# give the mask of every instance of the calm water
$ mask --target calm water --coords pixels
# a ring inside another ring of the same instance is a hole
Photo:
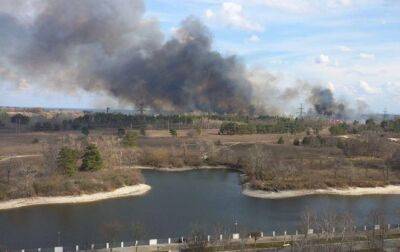
[[[57,245],[59,238],[61,243],[70,245],[75,244],[104,243],[104,225],[111,222],[122,224],[121,230],[117,235],[119,240],[133,240],[130,228],[135,221],[143,224],[148,237],[159,238],[178,237],[185,234],[195,226],[199,226],[211,233],[215,230],[217,225],[233,230],[234,226],[234,220],[238,220],[238,228],[249,230],[262,230],[266,233],[275,230],[295,230],[301,214],[308,207],[320,213],[326,210],[349,211],[358,216],[358,222],[363,224],[367,215],[370,211],[379,207],[386,211],[388,222],[398,223],[396,208],[400,208],[400,196],[374,196],[352,197],[324,196],[311,196],[292,199],[268,200],[247,197],[241,194],[241,187],[239,183],[239,174],[231,171],[210,170],[208,171],[191,171],[176,173],[165,173],[154,171],[144,171],[147,183],[151,185],[152,189],[148,194],[138,197],[108,200],[95,203],[76,205],[59,205],[32,207],[0,212],[0,244],[15,248],[46,247]]]

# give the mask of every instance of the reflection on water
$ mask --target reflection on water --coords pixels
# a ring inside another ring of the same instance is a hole
[[[386,212],[388,221],[392,223],[397,223],[396,210],[400,205],[400,196],[370,196],[352,197],[330,196],[311,196],[288,199],[271,200],[252,198],[242,195],[238,172],[217,170],[207,170],[203,171],[191,171],[175,173],[151,171],[144,172],[147,183],[152,186],[152,190],[144,196],[109,200],[93,203],[77,205],[58,205],[33,207],[0,212],[0,244],[16,247],[47,247],[57,245],[59,238],[62,244],[81,244],[105,242],[104,229],[105,224],[115,222],[122,224],[117,233],[117,240],[133,240],[131,228],[133,223],[142,223],[145,227],[146,238],[154,237],[161,238],[176,237],[184,235],[195,225],[199,226],[211,233],[219,227],[233,230],[235,220],[238,220],[238,228],[244,230],[262,230],[266,233],[276,230],[295,230],[301,214],[307,208],[312,209],[317,212],[330,211],[349,212],[356,216],[359,224],[364,223],[369,212],[374,209],[379,208]]]

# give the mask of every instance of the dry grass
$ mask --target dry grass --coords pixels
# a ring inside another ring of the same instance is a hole
[[[384,158],[368,157],[346,157],[341,149],[334,147],[321,147],[315,148],[303,146],[294,146],[292,141],[296,138],[302,139],[304,134],[293,135],[287,134],[237,135],[218,135],[218,130],[203,130],[201,135],[194,135],[188,130],[178,131],[178,137],[171,137],[167,130],[146,130],[146,137],[141,137],[138,141],[138,146],[134,148],[124,148],[121,144],[114,129],[91,131],[87,141],[97,144],[105,161],[105,170],[97,173],[81,173],[71,178],[67,178],[59,174],[54,167],[58,148],[64,144],[82,151],[85,141],[79,132],[37,133],[25,133],[17,135],[13,133],[0,133],[0,156],[35,154],[44,154],[43,158],[28,158],[12,165],[11,182],[6,182],[7,172],[4,166],[6,162],[0,162],[0,198],[32,195],[65,194],[78,194],[84,192],[91,192],[109,190],[125,184],[134,183],[138,179],[124,180],[125,174],[129,179],[140,175],[127,173],[114,167],[141,165],[160,167],[178,167],[223,164],[243,169],[248,176],[248,180],[255,189],[273,190],[359,186],[363,187],[378,186],[389,184],[400,184],[400,171],[391,171],[387,178]],[[286,143],[282,145],[275,144],[281,135]],[[256,169],[254,165],[258,158],[262,165]],[[36,138],[40,143],[34,143]]]

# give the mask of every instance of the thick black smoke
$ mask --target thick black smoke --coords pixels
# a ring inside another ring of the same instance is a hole
[[[246,68],[234,57],[224,57],[211,49],[212,39],[207,28],[194,18],[189,18],[183,21],[174,38],[163,43],[163,36],[155,21],[143,18],[145,4],[140,0],[43,0],[41,8],[31,22],[25,22],[12,13],[0,13],[0,43],[7,54],[0,55],[0,67],[14,74],[41,84],[46,88],[50,86],[58,88],[74,88],[79,87],[91,91],[103,90],[120,100],[139,106],[143,104],[159,111],[171,111],[186,112],[199,111],[223,113],[250,113],[252,106],[252,88],[246,77]],[[3,0],[10,3],[14,0]],[[19,45],[13,45],[16,40]]]
[[[308,100],[312,105],[314,109],[317,114],[338,119],[345,119],[349,113],[346,108],[346,104],[336,101],[332,91],[330,89],[318,87],[312,87]]]

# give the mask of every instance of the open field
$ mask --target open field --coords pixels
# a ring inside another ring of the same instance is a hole
[[[193,130],[178,130],[176,138],[167,130],[147,130],[145,136],[136,135],[133,146],[124,146],[125,137],[119,137],[116,129],[93,129],[87,137],[78,131],[7,133],[0,133],[0,188],[2,200],[30,196],[78,195],[82,193],[93,193],[99,191],[109,191],[124,186],[142,182],[139,170],[130,168],[141,166],[172,170],[186,169],[192,167],[226,166],[241,170],[245,175],[243,182],[249,184],[249,189],[276,192],[296,190],[310,190],[335,188],[344,189],[351,187],[380,187],[400,184],[400,170],[390,169],[386,164],[386,160],[400,145],[394,142],[378,136],[368,136],[356,135],[332,137],[324,130],[318,137],[308,136],[304,133],[286,134],[264,134],[224,135],[218,134],[218,129],[203,129],[200,134],[195,134]],[[72,176],[66,176],[57,169],[57,158],[59,150],[66,146],[82,154],[87,143],[92,143],[97,146],[103,159],[105,169],[94,172],[80,172]],[[293,145],[295,139],[306,139],[307,136],[309,144]],[[284,141],[280,144],[276,144],[280,138]]]

